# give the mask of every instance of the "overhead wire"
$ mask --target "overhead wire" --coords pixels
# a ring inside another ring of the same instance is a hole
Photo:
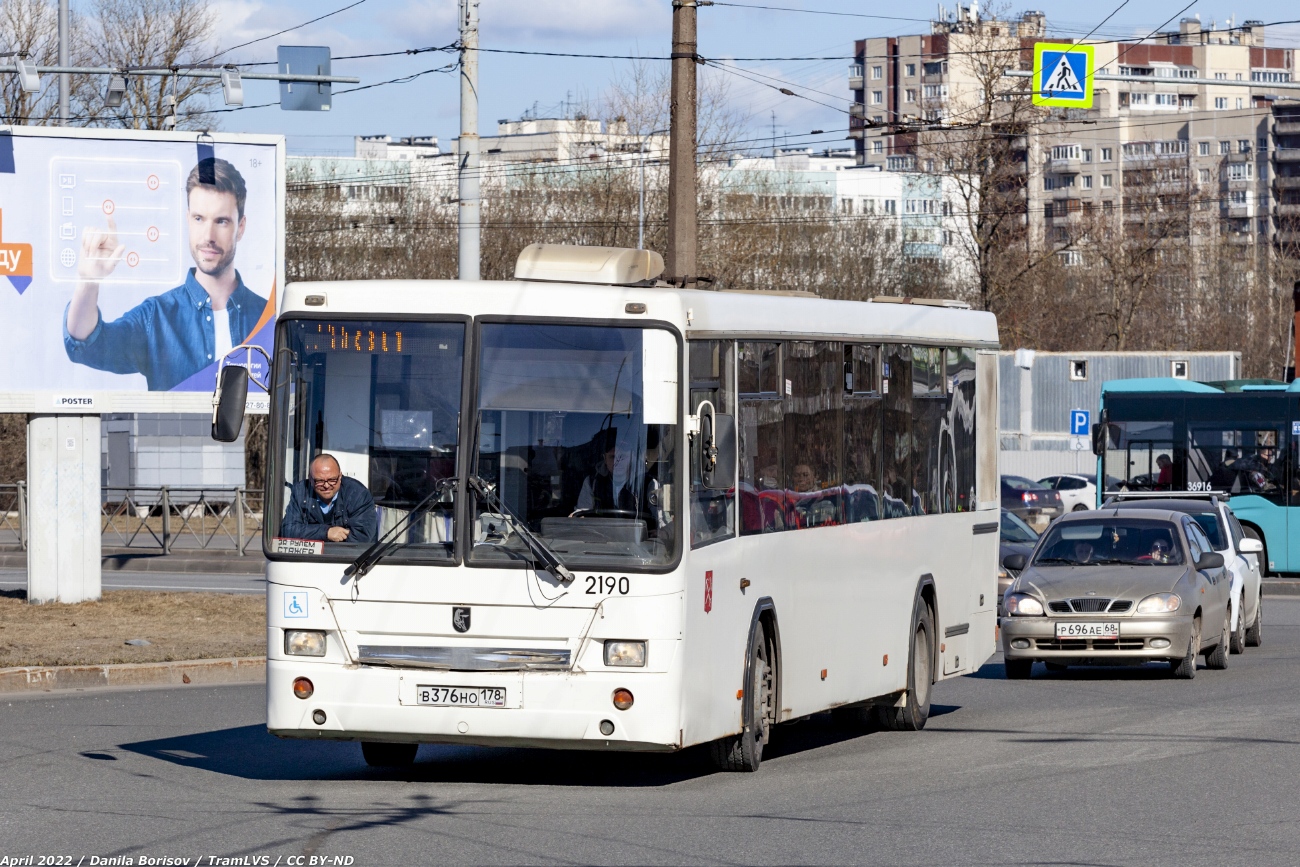
[[[259,38],[248,41],[222,50],[198,62],[201,64],[208,63],[214,59],[235,50],[265,41],[307,26],[354,8],[369,1],[367,0],[356,0],[350,4],[296,25]]]

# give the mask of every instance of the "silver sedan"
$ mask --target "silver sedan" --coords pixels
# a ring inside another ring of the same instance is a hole
[[[1188,514],[1155,510],[1123,511],[1114,509],[1066,514],[1051,526],[1029,562],[1022,554],[1006,557],[1004,568],[1023,570],[1004,596],[1001,635],[1007,678],[1029,678],[1035,660],[1057,671],[1071,665],[1114,665],[1166,660],[1177,677],[1194,678],[1198,656],[1203,654],[1208,668],[1226,668],[1230,642],[1230,575],[1200,526]]]

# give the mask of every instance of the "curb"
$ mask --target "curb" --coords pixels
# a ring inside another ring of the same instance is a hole
[[[8,694],[125,687],[184,685],[198,686],[239,683],[260,683],[265,681],[265,656],[149,663],[8,668],[0,669],[0,694]]]
[[[1300,581],[1292,579],[1293,580],[1265,580],[1262,584],[1262,594],[1267,595],[1292,596],[1300,596]]]

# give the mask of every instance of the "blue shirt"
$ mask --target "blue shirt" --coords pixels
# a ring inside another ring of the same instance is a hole
[[[184,284],[160,295],[149,298],[113,322],[104,322],[101,315],[93,331],[83,340],[74,339],[68,332],[66,307],[63,328],[65,349],[70,360],[97,369],[120,374],[142,373],[151,391],[168,390],[215,362],[216,343],[210,298],[190,268]],[[249,290],[236,271],[236,289],[227,302],[232,346],[238,346],[252,334],[265,309],[266,299]]]

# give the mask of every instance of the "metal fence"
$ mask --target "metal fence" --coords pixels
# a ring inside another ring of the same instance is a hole
[[[241,488],[211,488],[168,486],[103,487],[101,502],[101,543],[104,548],[156,551],[166,554],[203,550],[232,550],[243,556],[251,544],[255,546],[262,530],[263,491]],[[26,550],[28,538],[28,514],[25,483],[0,486],[0,544],[17,545]]]
[[[26,487],[25,483],[0,485],[0,544],[17,545],[25,550],[27,546],[27,530]]]

